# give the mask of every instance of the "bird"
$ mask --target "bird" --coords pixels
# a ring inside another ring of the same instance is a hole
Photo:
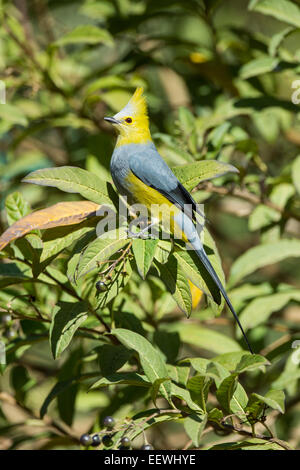
[[[165,214],[162,218],[166,219],[171,216],[170,230],[180,238],[180,233],[185,242],[189,243],[212,280],[224,298],[242,333],[249,351],[254,354],[251,346],[223,285],[211,263],[206,253],[195,223],[197,210],[196,202],[188,191],[180,182],[157,150],[150,133],[146,99],[142,87],[138,87],[129,101],[118,113],[111,117],[104,117],[104,120],[111,124],[116,128],[118,135],[115,147],[110,162],[110,170],[113,181],[119,193],[127,198],[129,202],[143,204],[149,209],[156,204],[169,209],[169,215]],[[158,223],[155,219],[153,223]]]

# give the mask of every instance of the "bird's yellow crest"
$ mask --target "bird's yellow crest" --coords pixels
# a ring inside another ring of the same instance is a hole
[[[138,87],[129,102],[132,106],[134,110],[136,115],[146,115],[147,117],[147,106],[146,99],[143,94],[144,91],[142,87]]]
[[[119,135],[116,146],[118,147],[122,145],[135,144],[145,144],[151,142],[151,137],[149,129],[149,124],[147,112],[147,106],[146,99],[143,94],[143,88],[139,87],[135,92],[125,107],[112,118],[105,118],[108,120],[113,124],[114,124],[119,132]]]

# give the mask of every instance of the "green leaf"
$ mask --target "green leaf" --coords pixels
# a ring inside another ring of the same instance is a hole
[[[217,390],[216,395],[217,398],[219,402],[222,407],[226,412],[231,413],[231,401],[232,399],[237,386],[237,374],[231,374],[223,380]]]
[[[112,275],[110,281],[107,281],[107,285],[108,289],[101,293],[97,293],[98,305],[99,308],[103,308],[106,305],[113,299],[120,294],[122,290],[126,285],[130,278],[132,273],[132,261],[127,259],[124,264],[120,263],[115,267]],[[95,288],[95,281],[93,277],[89,282],[93,284],[93,288]],[[90,290],[88,289],[87,295],[90,295]]]
[[[230,375],[229,373],[222,365],[203,358],[188,358],[184,361],[188,361],[194,369],[202,375],[212,378],[215,382],[218,387],[222,380]]]
[[[173,166],[172,170],[181,183],[182,183],[189,192],[191,190],[201,182],[222,176],[229,172],[238,173],[238,170],[233,166],[227,163],[215,160],[205,160],[197,162],[183,165],[174,167]]]
[[[153,336],[153,340],[163,354],[166,359],[166,362],[170,363],[174,363],[176,360],[179,352],[180,346],[180,340],[178,332],[170,332],[160,329],[155,331]]]
[[[182,362],[184,363],[180,363],[176,366],[168,364],[167,363],[168,374],[171,379],[179,385],[186,386],[190,372],[190,365],[187,363]]]
[[[84,251],[79,260],[77,268],[77,278],[79,279],[98,267],[100,263],[105,264],[109,259],[115,253],[129,243],[130,240],[127,238],[127,234],[125,230],[121,229],[117,229],[107,233],[108,237],[101,237],[96,239],[90,243]]]
[[[105,376],[93,383],[90,389],[94,389],[108,386],[112,385],[127,384],[137,386],[150,387],[151,383],[146,380],[146,377],[141,375],[134,372],[116,372]]]
[[[280,183],[275,185],[270,194],[270,200],[276,205],[280,208],[283,209],[285,208],[288,202],[295,193],[295,190],[292,184],[283,182],[285,183]]]
[[[40,410],[40,417],[43,418],[47,412],[47,410],[50,404],[59,394],[63,393],[70,387],[79,382],[81,382],[97,376],[99,374],[97,373],[86,373],[88,374],[83,374],[79,376],[73,377],[69,379],[56,383],[52,388],[45,399]]]
[[[115,372],[123,366],[128,360],[131,356],[132,352],[130,351],[122,345],[113,345],[105,344],[100,346],[97,350],[101,372],[105,377]]]
[[[181,105],[178,109],[178,118],[180,127],[185,134],[188,135],[193,131],[195,124],[195,119],[193,115],[190,110],[182,106]]]
[[[145,279],[148,272],[151,266],[159,240],[158,239],[150,240],[152,239],[146,240],[141,239],[137,238],[133,240],[133,244],[132,246],[138,271],[142,278]]]
[[[30,207],[28,202],[24,199],[23,195],[19,192],[15,192],[8,195],[5,201],[5,205],[7,214],[8,223],[11,225],[18,220],[30,213]]]
[[[191,440],[192,440],[195,447],[199,447],[201,435],[206,425],[207,421],[207,415],[190,414],[184,421],[184,428],[187,434]]]
[[[63,351],[68,347],[76,331],[80,326],[88,317],[86,302],[76,302],[78,303],[64,302],[60,301],[55,307],[50,328],[50,343],[51,349],[54,359],[60,356]]]
[[[265,404],[271,408],[276,410],[283,414],[285,409],[285,395],[283,391],[281,390],[269,390],[271,391],[267,392],[265,396],[260,395],[256,393],[251,394],[261,402]]]
[[[277,51],[280,46],[282,42],[289,34],[295,30],[294,27],[287,27],[282,30],[278,33],[272,36],[272,37],[269,44],[269,55],[273,57],[276,55]]]
[[[51,260],[55,256],[68,247],[75,241],[76,241],[84,235],[88,234],[92,235],[95,231],[95,228],[91,228],[91,221],[84,221],[82,223],[70,226],[66,226],[58,227],[51,229],[47,229],[44,233],[42,238],[43,242],[43,250],[40,258],[40,262],[43,263]]]
[[[224,122],[218,126],[210,133],[209,138],[209,143],[210,141],[215,149],[220,148],[229,129],[232,123],[228,122]],[[235,172],[238,172],[237,168],[236,170],[235,168]]]
[[[161,385],[162,384],[165,382],[170,380],[170,378],[158,378],[160,379],[156,379],[152,385],[151,388],[150,392],[151,398],[155,406],[156,406],[156,402],[158,393]]]
[[[216,444],[208,448],[208,450],[267,450],[283,450],[283,448],[278,444],[274,442],[270,442],[262,439],[254,438],[248,438],[248,439],[237,442],[232,443],[232,442]]]
[[[159,240],[157,245],[154,257],[159,263],[164,264],[168,261],[168,258],[171,252],[172,248],[171,242],[163,240]]]
[[[217,356],[212,359],[213,362],[216,362],[224,367],[228,371],[233,371],[239,373],[261,367],[262,365],[269,364],[268,360],[262,356],[245,351],[237,351],[228,353]]]
[[[250,9],[264,14],[272,16],[279,20],[290,24],[297,27],[300,27],[300,11],[299,7],[292,2],[288,0],[259,0],[254,3],[252,7],[250,5]]]
[[[192,298],[189,284],[185,274],[182,268],[179,264],[176,258],[172,255],[170,255],[167,264],[162,264],[156,263],[160,273],[160,277],[174,298],[179,308],[189,317],[192,309]]]
[[[201,290],[211,297],[218,306],[218,314],[222,311],[224,305],[224,301],[219,291],[196,254],[191,250],[182,249],[175,246],[175,250],[173,254],[182,270],[190,281]],[[204,247],[210,261],[223,285],[225,285],[225,280],[224,273],[222,269],[220,257],[219,257],[216,246],[211,236],[206,229],[204,232]]]
[[[190,391],[192,400],[199,405],[203,412],[206,412],[206,404],[208,393],[212,380],[209,378],[199,374],[194,375],[196,376],[191,377],[188,381],[187,385],[187,389]]]
[[[148,379],[153,383],[158,379],[164,378],[168,378],[168,372],[165,364],[163,361],[161,356],[157,350],[153,347],[149,341],[142,336],[134,332],[120,328],[118,329],[114,329],[111,333],[118,338],[118,340],[128,348],[136,351],[139,355],[141,365]],[[165,382],[160,385],[160,391],[164,397],[169,401],[170,397],[171,387],[169,382]]]
[[[255,327],[265,322],[269,318],[272,313],[280,310],[287,304],[292,300],[300,302],[300,290],[293,289],[286,292],[280,292],[271,294],[271,295],[259,297],[249,302],[245,308],[240,315],[239,318],[243,326],[244,330],[250,329]],[[241,334],[237,330],[237,335],[241,338]]]
[[[282,240],[268,244],[259,245],[250,249],[235,261],[232,266],[229,281],[230,287],[246,276],[263,267],[283,260],[289,257],[300,257],[300,241],[295,239],[282,239]]]
[[[76,284],[77,268],[81,254],[88,244],[96,238],[96,230],[91,230],[86,233],[79,239],[77,241],[74,246],[69,259],[67,271],[67,276],[70,282]]]
[[[172,392],[172,396],[174,396],[186,402],[187,406],[192,410],[198,411],[202,411],[198,404],[197,404],[192,400],[190,392],[186,389],[179,386],[173,383],[171,384]]]
[[[105,29],[103,29],[93,25],[80,25],[60,38],[51,45],[56,46],[63,46],[71,44],[85,43],[90,44],[97,44],[101,43],[109,45],[113,45],[113,39],[109,32]]]
[[[16,263],[2,263],[0,266],[0,288],[2,288],[13,284],[17,284],[32,280],[31,270],[28,267],[24,268],[24,266]]]
[[[75,410],[76,397],[79,390],[78,382],[74,381],[74,383],[58,394],[57,398],[57,402],[60,419],[61,418],[67,425],[72,426]],[[59,370],[58,378],[58,382],[71,379],[75,376],[79,376],[81,372],[82,364],[81,358],[82,356],[82,349],[78,348],[70,354],[70,355]]]
[[[236,366],[235,373],[239,374],[246,371],[253,370],[259,368],[264,365],[270,365],[270,362],[262,356],[257,354],[252,354],[250,355],[244,355]]]
[[[240,70],[240,76],[242,79],[246,79],[272,71],[275,69],[279,62],[277,58],[266,56],[267,57],[258,58],[246,63]]]
[[[12,125],[17,125],[26,126],[28,122],[28,121],[25,115],[19,107],[11,104],[5,103],[7,104],[0,105],[0,119]]]
[[[67,166],[60,166],[62,167],[55,168],[43,169],[35,171],[26,176],[22,181],[27,183],[31,183],[44,186],[50,186],[55,187],[63,191],[71,193],[79,193],[85,198],[95,203],[102,204],[113,205],[109,196],[109,191],[111,191],[109,183],[104,182],[96,175],[80,168]]]
[[[157,408],[143,411],[133,416],[132,419],[135,424],[132,429],[128,435],[128,437],[132,440],[142,433],[146,430],[155,425],[165,422],[174,420],[174,413],[167,414],[169,413],[162,414],[158,416],[153,416],[150,420],[149,417],[155,413],[157,413]],[[124,431],[121,432],[124,433]]]
[[[250,215],[248,219],[248,225],[250,231],[255,231],[279,221],[281,218],[281,214],[273,208],[261,204],[256,206]]]
[[[264,283],[256,284],[245,283],[240,286],[233,289],[229,292],[229,297],[237,312],[238,311],[247,304],[250,299],[264,295],[269,294],[273,292],[272,286],[267,282]]]
[[[300,194],[300,154],[294,161],[292,167],[292,177],[294,185],[298,193]]]
[[[20,365],[16,365],[11,369],[10,374],[10,383],[14,390],[16,399],[20,402],[23,403],[27,393],[36,383],[36,379],[31,378],[26,368]]]
[[[208,414],[208,421],[211,421],[219,424],[221,421],[223,417],[223,415],[222,411],[216,408],[214,408],[210,410]]]
[[[219,354],[235,351],[240,351],[241,349],[240,345],[236,341],[225,335],[221,333],[207,328],[201,327],[197,324],[190,322],[192,323],[183,323],[171,325],[173,330],[178,332],[182,341],[188,344],[191,344],[199,348],[203,348],[214,353]]]

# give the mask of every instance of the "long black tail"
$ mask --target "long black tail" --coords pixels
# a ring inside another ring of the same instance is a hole
[[[221,282],[219,278],[209,260],[204,250],[204,249],[200,250],[195,250],[195,251],[208,272],[218,288],[219,288],[225,300],[235,319],[243,335],[248,347],[250,352],[254,355],[254,353],[250,344],[244,331],[237,315],[231,303]]]

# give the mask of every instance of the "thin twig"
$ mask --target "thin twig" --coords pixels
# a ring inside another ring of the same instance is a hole
[[[288,210],[282,208],[272,202],[268,199],[260,197],[252,193],[244,188],[240,188],[236,186],[230,188],[226,187],[221,187],[213,185],[210,181],[205,183],[201,183],[194,189],[200,189],[209,192],[222,195],[230,195],[247,201],[256,206],[260,204],[263,204],[275,210],[281,214],[285,218],[293,218],[300,221],[300,215],[294,213]]]

